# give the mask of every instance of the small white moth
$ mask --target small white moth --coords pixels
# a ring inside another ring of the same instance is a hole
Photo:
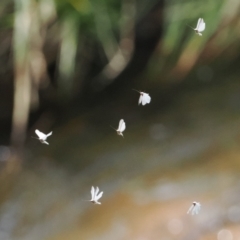
[[[192,215],[197,214],[199,213],[201,206],[202,205],[198,202],[194,201],[191,206],[187,212],[187,214],[191,213]]]
[[[138,105],[141,104],[144,106],[145,105],[150,103],[151,99],[151,98],[148,93],[145,93],[134,89],[132,90],[136,91],[140,93],[139,102],[138,100]]]
[[[205,29],[205,23],[203,19],[204,18],[199,18],[198,21],[196,28],[194,29],[196,33],[200,36],[202,36],[202,35],[201,31],[202,33]]]
[[[50,144],[46,141],[48,137],[52,135],[52,132],[51,132],[47,134],[45,134],[41,132],[37,129],[36,128],[35,132],[38,137],[37,139],[42,143],[49,145]]]
[[[118,129],[116,129],[112,127],[112,128],[116,130],[117,134],[122,136],[123,138],[124,136],[123,137],[123,132],[126,128],[126,125],[123,119],[121,119],[119,123]]]
[[[102,197],[103,193],[103,191],[98,194],[99,190],[98,186],[97,188],[96,186],[96,191],[92,185],[91,192],[91,199],[90,201],[95,204],[101,204],[101,203],[97,201]]]

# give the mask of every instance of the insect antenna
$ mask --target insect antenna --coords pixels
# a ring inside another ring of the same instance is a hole
[[[186,23],[187,26],[194,30],[195,30],[193,27],[187,24]]]
[[[114,129],[116,131],[118,130],[116,129],[110,125],[110,127]]]
[[[132,90],[137,92],[139,93],[141,92],[135,89],[132,89]]]
[[[30,137],[38,140],[39,140],[39,138],[32,136]]]

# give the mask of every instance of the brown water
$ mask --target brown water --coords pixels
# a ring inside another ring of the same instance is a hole
[[[2,187],[2,201],[0,211],[0,239],[23,240],[74,240],[78,239],[91,240],[167,240],[176,239],[180,240],[211,239],[225,240],[240,239],[240,180],[239,176],[240,164],[240,103],[239,90],[240,84],[236,83],[221,85],[187,93],[179,97],[175,105],[163,113],[159,112],[140,119],[134,124],[127,124],[124,140],[110,128],[106,130],[99,130],[97,126],[88,124],[88,116],[77,118],[65,125],[54,130],[53,137],[49,138],[50,148],[35,141],[28,143],[28,159],[33,162],[31,167],[24,167],[20,174],[12,181],[7,181],[4,177],[5,182]],[[104,193],[100,201],[103,205],[94,205],[87,201],[90,197],[90,188],[97,185]],[[193,201],[201,202],[202,208],[199,215],[192,216],[185,214]],[[55,162],[57,158],[65,160],[69,158],[70,166],[81,162],[75,171]],[[8,183],[12,188],[4,188]]]

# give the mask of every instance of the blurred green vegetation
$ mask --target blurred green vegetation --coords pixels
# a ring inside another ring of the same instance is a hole
[[[12,144],[23,145],[31,114],[48,106],[60,108],[68,108],[69,104],[78,105],[80,101],[87,103],[89,99],[93,99],[110,87],[123,82],[121,89],[137,82],[140,88],[145,87],[147,78],[149,89],[160,90],[164,85],[173,86],[183,83],[190,77],[192,83],[200,81],[210,72],[215,73],[223,71],[222,64],[237,69],[235,64],[239,57],[239,1],[235,0],[204,1],[196,0],[167,1],[159,0],[125,0],[121,1],[111,0],[20,0],[11,1],[3,0],[0,7],[0,67],[0,76],[3,80],[2,85],[8,94],[3,95],[4,107],[13,107],[13,113],[9,112],[1,117],[3,122],[12,118]],[[199,17],[205,18],[206,28],[202,37],[197,36],[189,26],[195,27]],[[10,101],[6,95],[12,97],[14,102]]]

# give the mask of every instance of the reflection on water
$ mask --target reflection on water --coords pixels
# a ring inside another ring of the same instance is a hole
[[[11,151],[9,147],[5,146],[0,146],[0,162],[4,162],[8,160],[9,159],[11,155]]]
[[[231,231],[230,231],[226,229],[223,229],[219,231],[217,235],[217,239],[220,240],[232,240],[233,239],[233,235],[232,235]]]

